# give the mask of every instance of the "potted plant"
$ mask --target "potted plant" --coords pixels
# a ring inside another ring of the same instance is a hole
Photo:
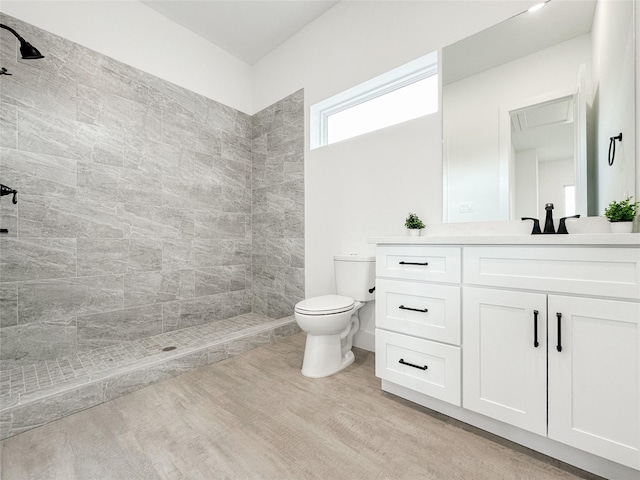
[[[617,202],[613,200],[605,210],[604,215],[609,220],[612,233],[631,233],[633,226],[633,222],[638,212],[638,206],[640,202],[631,202],[632,197],[625,198],[627,199]]]
[[[404,224],[407,229],[408,234],[411,236],[418,236],[421,234],[421,230],[426,227],[422,221],[417,215],[413,213],[409,213],[408,217],[406,219]]]

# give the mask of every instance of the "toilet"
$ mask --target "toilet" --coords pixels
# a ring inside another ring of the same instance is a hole
[[[330,376],[349,366],[355,359],[352,349],[353,337],[360,327],[358,312],[367,302],[374,299],[375,265],[375,257],[355,254],[334,255],[334,268],[337,294],[320,296],[302,300],[296,304],[294,312],[295,319],[300,328],[307,334],[303,363],[301,372],[304,376],[315,378]]]

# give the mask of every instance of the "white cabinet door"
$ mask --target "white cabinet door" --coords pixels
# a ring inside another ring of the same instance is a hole
[[[557,296],[549,295],[549,437],[556,440],[636,469],[640,467],[640,303]]]
[[[463,407],[532,432],[546,436],[546,359],[547,355],[546,334],[546,295],[542,294],[463,287]]]

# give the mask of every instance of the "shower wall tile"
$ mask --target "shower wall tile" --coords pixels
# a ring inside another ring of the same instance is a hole
[[[37,279],[66,278],[76,274],[76,239],[64,238],[10,238],[2,237],[0,241],[0,282],[10,282],[25,281]]]
[[[18,229],[19,235],[23,237],[41,237],[72,238],[90,237],[111,238],[123,238],[123,211],[122,204],[105,202],[100,203],[89,201],[79,202],[74,198],[31,196],[21,196]]]
[[[99,275],[137,271],[153,271],[162,269],[162,241],[154,239],[107,239],[103,238],[95,239],[78,238],[77,249],[77,272],[79,276]]]
[[[41,195],[45,192],[48,197],[75,197],[77,190],[77,160],[31,153],[9,148],[0,148],[0,171],[2,175],[2,182],[7,186],[20,185],[20,195]]]
[[[15,149],[17,146],[17,121],[18,111],[16,106],[4,102],[0,102],[0,146],[2,147]],[[0,80],[0,92],[4,91],[4,85],[6,82]]]
[[[222,308],[221,297],[217,295],[209,295],[192,299],[163,303],[162,306],[163,331],[166,332],[200,324],[221,318]]]
[[[120,343],[162,333],[162,305],[154,304],[145,306],[89,315],[78,316],[77,325],[78,351],[84,351]]]
[[[124,277],[124,304],[125,308],[187,299],[195,297],[195,279],[193,270],[164,270],[162,271],[126,274]]]
[[[17,284],[0,284],[0,328],[17,325],[18,321],[18,288]]]
[[[193,269],[194,265],[195,265],[193,257],[194,243],[192,240],[172,239],[164,239],[162,242],[162,270],[189,269]]]
[[[39,322],[44,323],[62,322],[67,323],[69,318],[74,318],[79,315],[122,309],[124,296],[122,275],[106,275],[101,276],[26,282],[18,284],[18,323],[22,324]]]
[[[253,116],[252,169],[252,268],[251,285],[253,297],[252,303],[253,311],[277,318],[290,315],[296,302],[304,298],[304,121],[303,91],[298,91]]]
[[[195,237],[199,239],[208,238],[236,238],[234,237],[244,238],[247,233],[248,216],[244,214],[226,213],[214,213],[202,210],[195,211]]]
[[[16,42],[0,42],[0,59],[14,76],[0,78],[0,179],[18,191],[18,206],[4,200],[0,206],[0,226],[11,231],[0,238],[0,348],[2,362],[18,366],[66,354],[247,313],[255,309],[282,317],[304,291],[304,227],[303,96],[300,90],[253,117],[35,27],[0,13],[0,22],[12,24],[47,55],[37,62],[18,62]],[[253,270],[254,264],[268,271]]]
[[[192,210],[174,208],[170,207],[160,207],[137,204],[125,204],[124,213],[124,236],[127,238],[173,238],[177,239],[184,238],[192,238],[194,235],[194,214]]]
[[[162,204],[162,188],[159,174],[154,175],[147,172],[85,162],[79,162],[77,171],[78,185],[78,195],[89,200],[100,202],[123,202],[158,206]]]

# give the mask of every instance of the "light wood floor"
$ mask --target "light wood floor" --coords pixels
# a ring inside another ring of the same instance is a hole
[[[340,374],[324,379],[307,379],[299,373],[304,345],[304,334],[298,334],[280,343],[259,348],[237,357],[193,371],[9,439],[0,444],[1,479],[121,480],[130,479],[332,479],[348,480],[403,479],[492,479],[559,479],[592,478],[576,470],[571,473],[528,454],[520,447],[514,448],[433,415],[429,411],[381,391],[379,379],[375,378],[373,354],[356,349],[356,363]]]

